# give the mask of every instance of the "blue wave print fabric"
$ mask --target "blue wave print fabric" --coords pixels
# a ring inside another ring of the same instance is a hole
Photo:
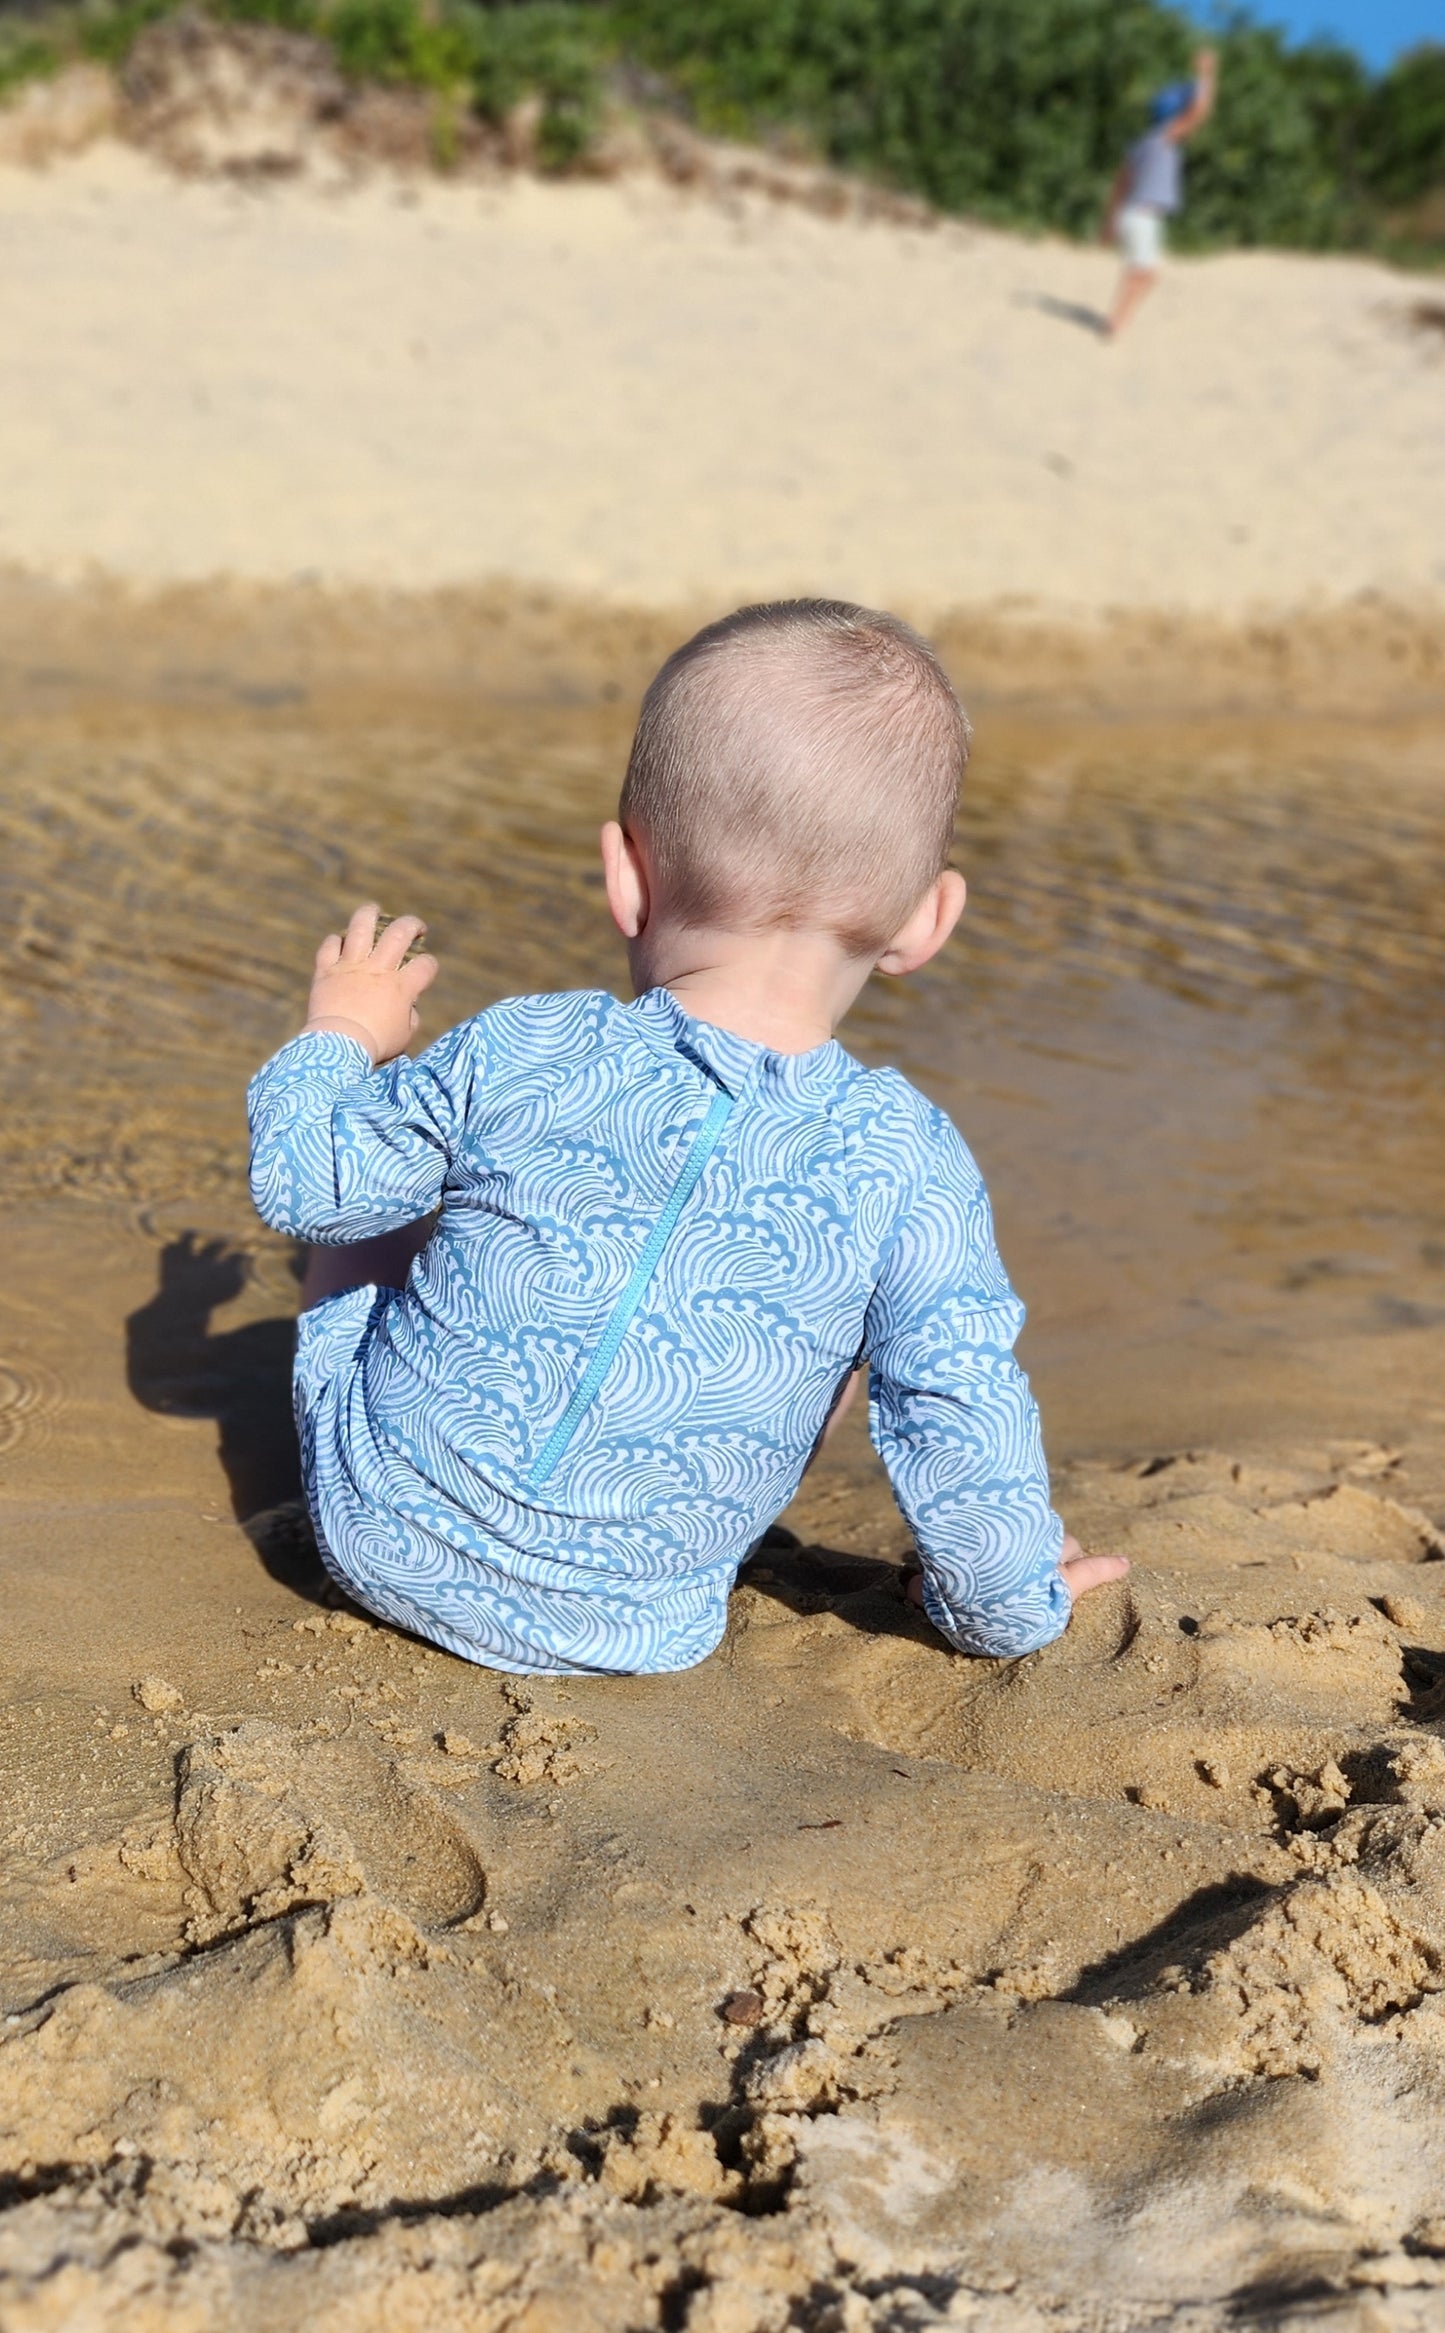
[[[925,1565],[925,1610],[953,1646],[979,1654],[1019,1656],[1057,1637],[1070,1614],[1035,1405],[1011,1351],[1024,1316],[1000,1263],[980,1172],[950,1121],[894,1071],[867,1071],[835,1043],[789,1057],[693,1020],[664,988],[626,1005],[601,991],[513,998],[467,1020],[420,1055],[373,1069],[362,1045],[335,1032],[295,1038],[250,1086],[253,1198],[267,1224],[313,1242],[344,1245],[441,1211],[404,1289],[370,1286],[325,1300],[300,1319],[294,1384],[307,1492],[328,1567],[374,1613],[469,1659],[516,1673],[661,1672],[694,1665],[720,1641],[736,1568],[793,1495],[842,1382],[861,1359],[870,1364],[870,1428]]]

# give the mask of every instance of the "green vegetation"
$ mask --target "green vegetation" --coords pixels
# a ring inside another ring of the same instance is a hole
[[[0,101],[26,81],[47,77],[55,72],[65,60],[63,52],[51,41],[27,31],[20,31],[0,40]]]
[[[568,168],[581,161],[597,135],[605,113],[605,75],[610,49],[607,24],[599,9],[569,5],[567,0],[522,0],[522,4],[474,11],[479,38],[470,82],[479,114],[493,122],[504,121],[515,106],[530,95],[542,103],[538,148],[543,162],[553,168]]]
[[[702,126],[733,135],[804,131],[822,156],[920,193],[943,208],[1079,235],[1093,231],[1121,152],[1144,125],[1151,90],[1186,73],[1201,32],[1182,11],[1150,0],[614,0],[614,19],[627,46],[667,76],[689,99]],[[1217,33],[1222,72],[1217,116],[1190,148],[1189,203],[1179,238],[1198,247],[1261,242],[1318,248],[1377,243],[1389,232],[1388,213],[1445,182],[1445,48],[1421,50],[1374,83],[1352,53],[1324,42],[1290,50],[1280,35],[1234,13]]]
[[[519,5],[488,5],[485,0],[202,0],[204,13],[216,19],[272,25],[325,40],[349,79],[430,91],[453,124],[451,143],[459,110],[498,125],[528,98],[539,106],[535,149],[544,167],[563,170],[582,162],[603,122],[616,43],[605,10],[578,0],[521,0]],[[120,69],[141,32],[162,17],[177,13],[184,0],[51,0],[49,7],[0,0],[0,97],[23,81],[52,74],[80,56]]]
[[[208,0],[211,14],[276,24],[325,39],[348,77],[431,90],[452,112],[499,124],[530,99],[542,163],[561,170],[583,163],[620,91],[645,87],[655,101],[686,112],[704,132],[771,142],[922,196],[940,207],[1022,227],[1091,234],[1121,153],[1144,125],[1151,90],[1186,73],[1201,31],[1182,10],[1154,0]],[[1217,115],[1190,147],[1189,200],[1179,239],[1197,248],[1266,243],[1308,248],[1369,248],[1445,257],[1445,46],[1421,48],[1373,80],[1349,51],[1320,41],[1292,50],[1278,33],[1234,12],[1215,31],[1222,72]],[[0,90],[82,53],[119,65],[138,33],[177,0],[54,0],[44,12],[0,0]]]
[[[1445,43],[1423,47],[1402,58],[1370,94],[1360,125],[1361,166],[1371,191],[1386,204],[1409,205],[1445,188]]]

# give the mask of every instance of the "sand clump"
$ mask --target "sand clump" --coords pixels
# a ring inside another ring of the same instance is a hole
[[[584,1718],[554,1706],[538,1708],[534,1693],[518,1680],[503,1685],[503,1697],[514,1713],[503,1722],[496,1739],[475,1753],[490,1762],[494,1774],[523,1788],[543,1783],[554,1787],[576,1782],[594,1768],[581,1746],[597,1740],[597,1729]]]

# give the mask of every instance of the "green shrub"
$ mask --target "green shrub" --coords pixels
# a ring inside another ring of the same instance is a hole
[[[82,9],[78,19],[78,45],[82,52],[97,62],[116,67],[122,65],[136,39],[147,26],[172,10],[172,0],[113,0],[111,5]]]
[[[46,78],[54,74],[63,62],[63,56],[53,43],[26,27],[20,26],[11,31],[0,32],[0,100],[28,81]]]
[[[434,91],[439,162],[455,157],[466,112],[500,124],[528,97],[539,103],[538,158],[562,170],[584,159],[602,121],[609,69],[618,57],[648,68],[708,132],[786,142],[924,197],[941,208],[1013,225],[1091,235],[1123,152],[1145,126],[1151,90],[1186,72],[1200,32],[1185,10],[1164,0],[208,0],[215,13],[274,23],[328,39],[348,76]],[[1217,26],[1222,71],[1217,115],[1190,145],[1180,241],[1195,248],[1267,243],[1313,248],[1377,246],[1408,232],[1418,247],[1445,206],[1445,45],[1423,46],[1373,82],[1350,52],[1323,41],[1295,49],[1236,9]],[[82,53],[119,65],[140,31],[178,0],[55,0],[49,15],[10,14],[0,0],[0,92]]]
[[[419,0],[338,0],[320,21],[342,69],[350,78],[447,90],[469,80],[474,65],[475,41],[470,19],[455,11],[430,10]]]
[[[1188,196],[1178,239],[1187,248],[1267,244],[1319,249],[1357,242],[1365,228],[1349,149],[1353,127],[1370,85],[1363,68],[1349,52],[1321,41],[1290,53],[1274,30],[1237,25],[1223,43],[1217,111],[1209,127],[1190,142],[1186,164]]]
[[[1183,10],[1151,0],[617,0],[613,13],[623,42],[685,92],[702,127],[755,137],[799,124],[827,158],[918,192],[946,209],[1079,235],[1093,231],[1120,155],[1145,127],[1151,89],[1184,73],[1201,34]],[[1374,89],[1351,53],[1322,41],[1296,50],[1237,11],[1220,26],[1221,91],[1215,120],[1190,143],[1183,239],[1196,247],[1269,242],[1316,248],[1368,240],[1374,190],[1445,178],[1445,50],[1424,51],[1408,75],[1401,66]]]
[[[686,9],[669,0],[619,0],[618,20],[625,37],[688,93],[705,128],[755,134],[800,121],[829,160],[883,177],[952,210],[1085,233],[1095,224],[1105,191],[1146,90],[1185,66],[1192,36],[1182,17],[1147,0],[698,0]]]
[[[521,4],[489,7],[475,12],[476,45],[471,82],[477,111],[483,118],[499,123],[527,96],[535,96],[543,105],[538,135],[539,157],[548,168],[565,169],[581,159],[596,136],[602,113],[605,18],[600,10],[557,0],[521,0]]]
[[[1445,184],[1445,45],[1430,44],[1403,56],[1371,91],[1360,122],[1359,159],[1362,177],[1371,194],[1390,206],[1411,204]]]
[[[322,14],[315,0],[202,0],[208,13],[222,17],[277,26],[285,30],[314,34],[322,29]],[[178,4],[178,0],[171,0],[172,5]]]

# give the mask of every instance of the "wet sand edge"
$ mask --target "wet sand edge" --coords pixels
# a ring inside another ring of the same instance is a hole
[[[664,608],[582,599],[501,579],[418,593],[309,581],[272,585],[227,578],[144,590],[100,573],[69,584],[14,568],[0,571],[0,690],[32,698],[123,695],[186,703],[278,705],[335,697],[578,704],[634,701],[671,647],[724,609],[719,601]],[[1161,608],[1116,610],[1091,620],[1025,603],[899,610],[935,637],[971,706],[1018,705],[1065,715],[1296,714],[1354,719],[1427,713],[1445,707],[1445,605],[1413,604],[1370,592],[1334,605],[1261,610],[1245,620],[1205,619]]]

